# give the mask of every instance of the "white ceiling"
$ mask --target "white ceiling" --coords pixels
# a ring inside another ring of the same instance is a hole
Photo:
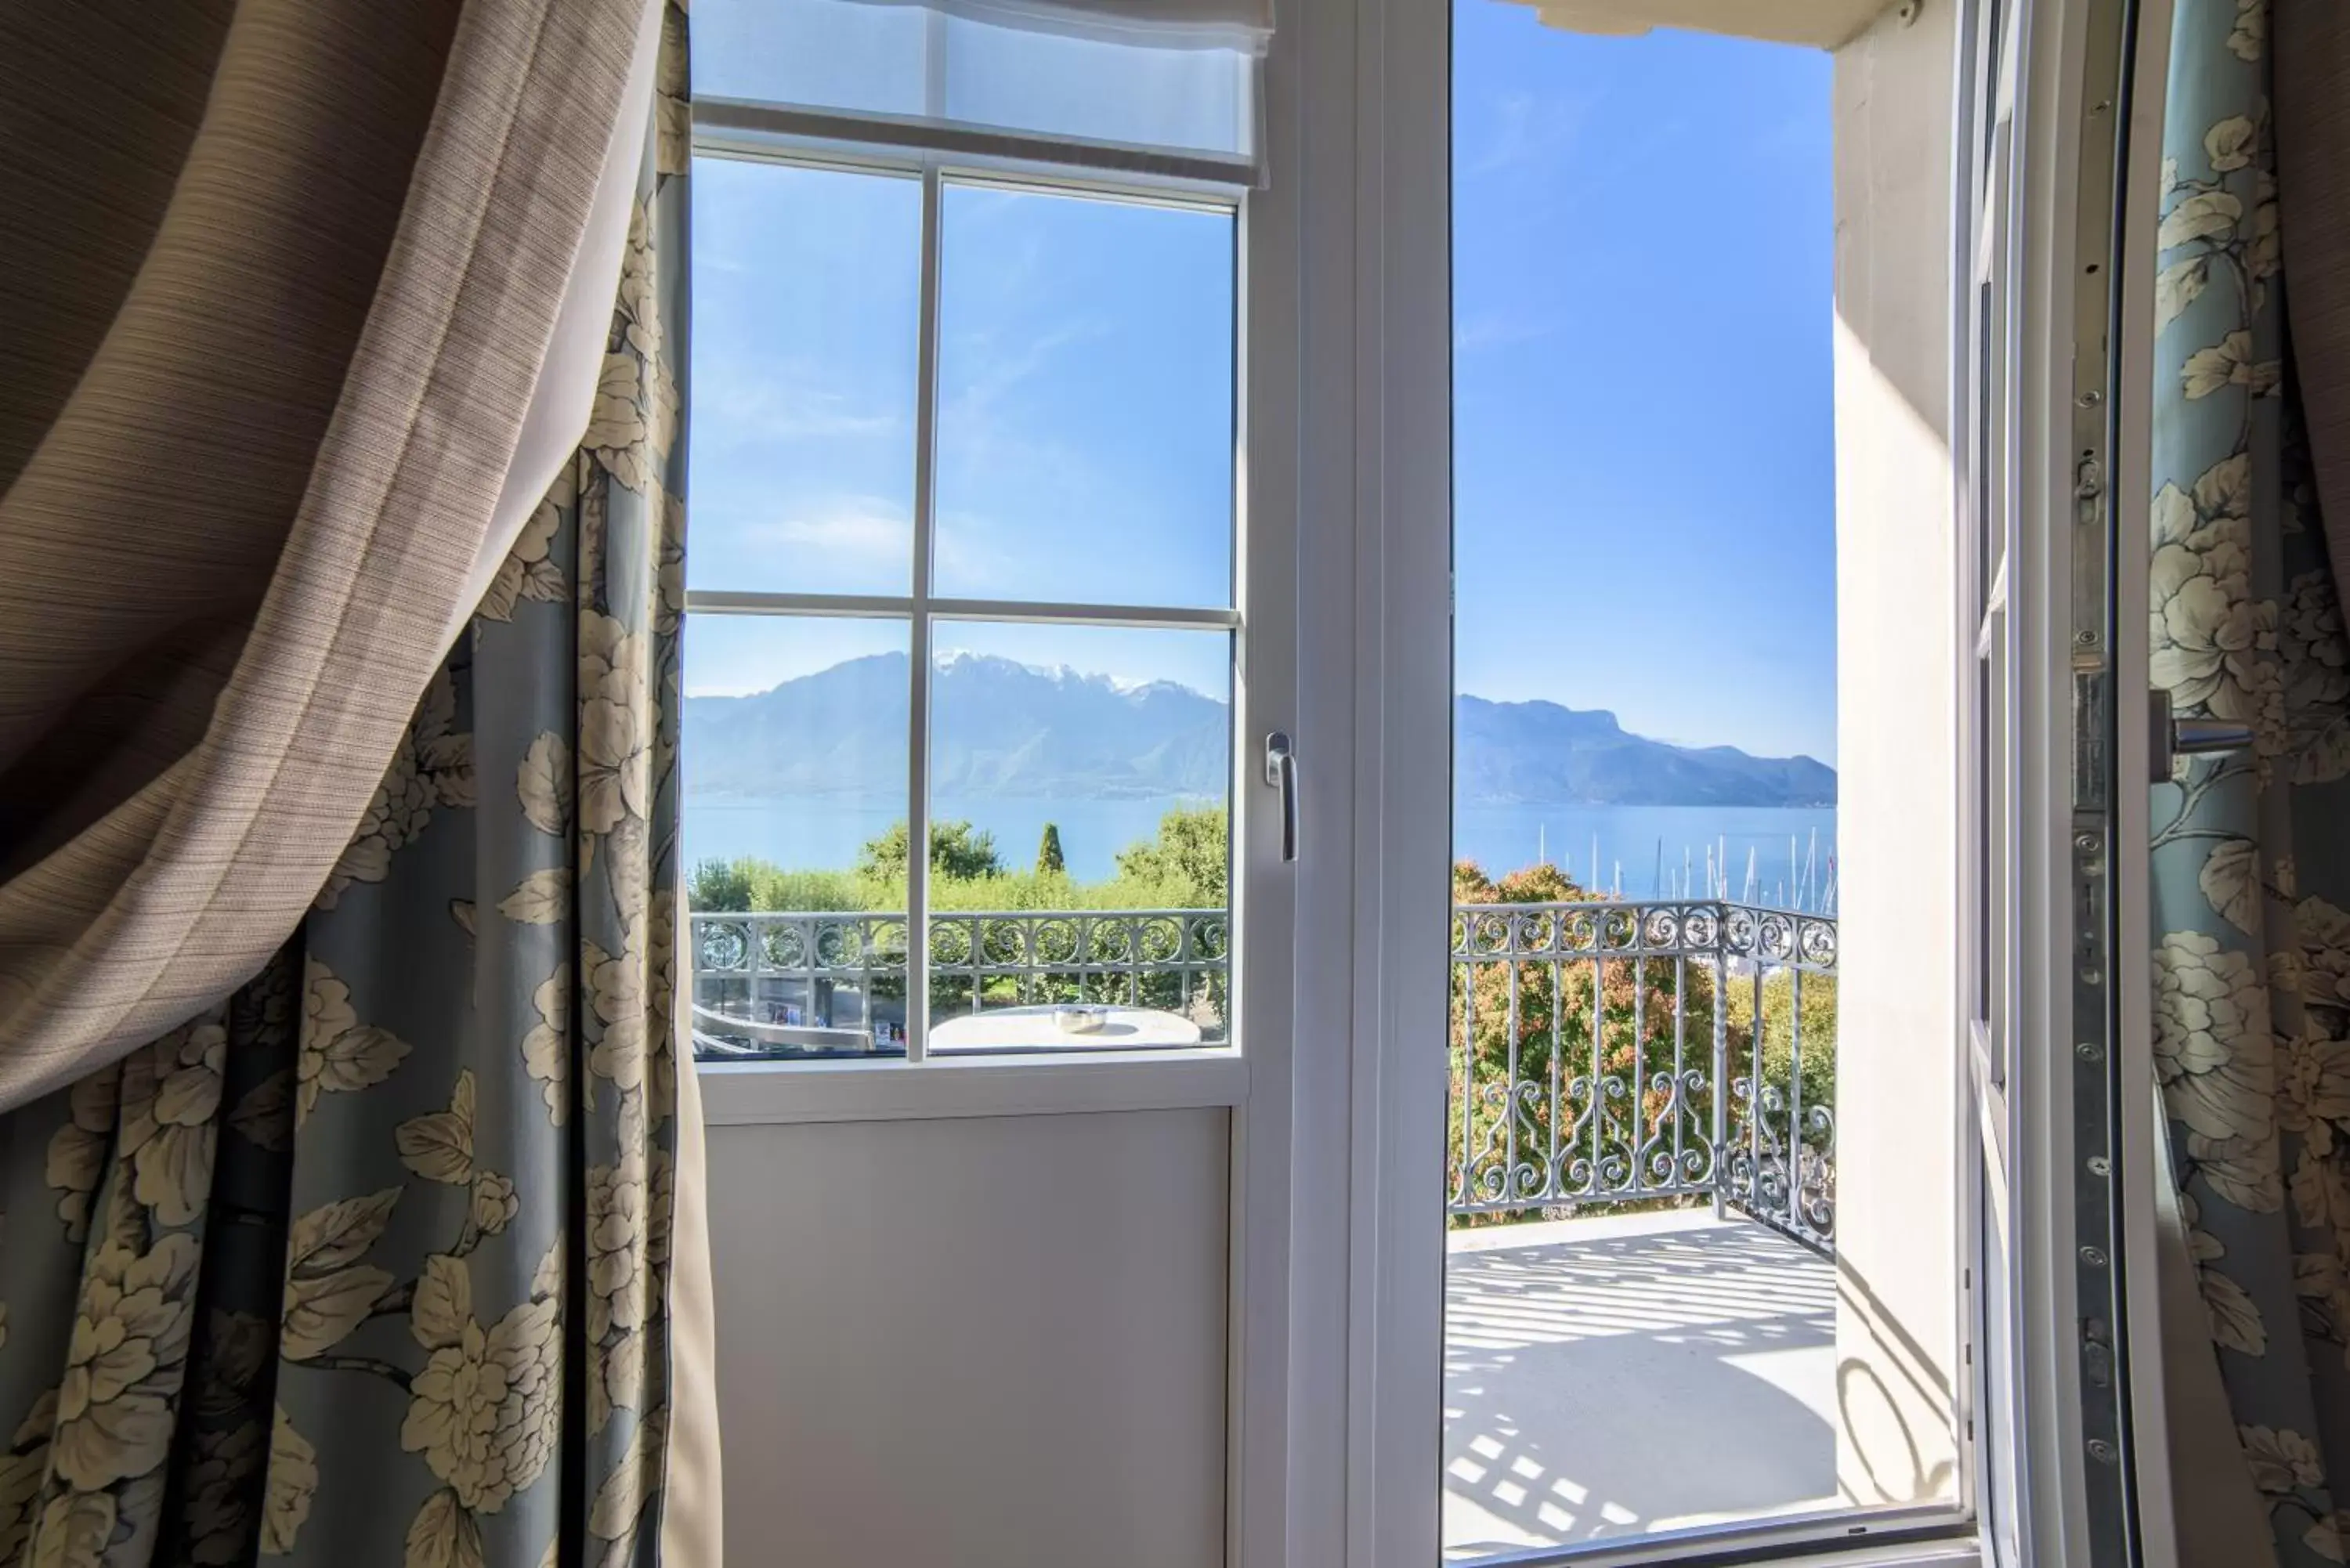
[[[1544,24],[1564,30],[1632,36],[1661,26],[1709,32],[1834,49],[1851,40],[1890,4],[1890,0],[1519,0],[1534,5]]]

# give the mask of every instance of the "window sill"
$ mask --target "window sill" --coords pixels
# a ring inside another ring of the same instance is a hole
[[[1591,1541],[1563,1547],[1530,1548],[1485,1559],[1496,1568],[1654,1568],[1668,1563],[1693,1568],[1758,1568],[1765,1563],[1774,1568],[1984,1568],[1987,1562],[1971,1516],[1953,1506],[1922,1505],[1854,1511],[1843,1509],[1651,1532],[1643,1536]]]
[[[1250,1064],[1236,1049],[1214,1048],[1089,1054],[1080,1057],[936,1058],[914,1066],[900,1061],[834,1063],[698,1063],[705,1120],[715,1127],[1175,1109],[1237,1106],[1246,1098]]]

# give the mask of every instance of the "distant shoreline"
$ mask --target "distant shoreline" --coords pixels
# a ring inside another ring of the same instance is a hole
[[[1692,896],[1700,897],[1709,851],[1727,867],[1730,898],[1742,897],[1751,861],[1758,901],[1777,902],[1772,890],[1811,886],[1814,902],[1832,885],[1838,844],[1835,807],[1463,804],[1452,813],[1452,857],[1474,861],[1495,877],[1547,860],[1584,887],[1622,890],[1627,898],[1679,897],[1685,867]],[[837,794],[822,797],[685,796],[685,861],[753,857],[795,869],[850,870],[861,845],[904,816],[899,792],[886,804]],[[933,821],[966,820],[993,836],[1007,864],[1024,866],[1033,858],[1044,823],[1056,826],[1071,876],[1084,881],[1100,881],[1114,874],[1117,851],[1150,839],[1165,809],[1201,803],[1200,795],[1085,800],[941,794],[931,803]],[[1243,808],[1263,810],[1263,801],[1251,796]],[[1594,836],[1598,839],[1596,874],[1592,867]]]

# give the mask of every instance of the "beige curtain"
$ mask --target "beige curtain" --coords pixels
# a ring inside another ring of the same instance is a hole
[[[593,279],[582,247],[615,140],[642,135],[622,101],[647,8],[643,0],[94,0],[10,9],[0,29],[0,231],[8,234],[19,330],[0,335],[0,1110],[16,1106],[146,1044],[223,1000],[279,948],[344,853],[490,563],[504,558],[513,493],[539,494],[515,465],[540,399],[542,373],[577,273],[604,316],[619,254]]]
[[[716,1563],[721,1517],[700,1100],[671,1052],[676,645],[682,577],[682,410],[686,24],[681,2],[100,1],[0,23],[0,199],[28,330],[0,337],[0,1560],[110,1568],[171,1563]]]

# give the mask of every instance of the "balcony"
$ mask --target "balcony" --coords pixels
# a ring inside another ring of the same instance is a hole
[[[1448,1560],[1835,1506],[1835,920],[1828,916],[1718,901],[1460,902],[1451,914],[1446,1195],[1448,1216],[1444,1545]],[[1227,1039],[1231,924],[1222,910],[943,912],[931,918],[930,967],[934,1038],[954,1018],[1080,1002],[1143,1009],[1182,1022],[1202,1044]],[[705,1058],[811,1058],[902,1052],[908,924],[902,914],[696,913],[693,1032]]]

